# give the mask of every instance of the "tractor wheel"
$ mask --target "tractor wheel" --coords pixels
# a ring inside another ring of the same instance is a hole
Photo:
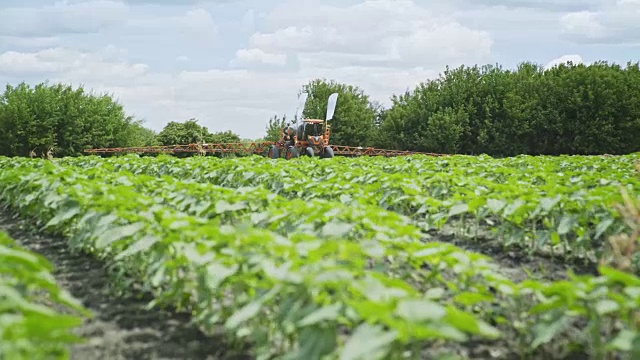
[[[294,147],[290,147],[292,148],[287,149],[286,156],[287,160],[294,158],[298,158],[300,156],[298,148]]]
[[[314,155],[314,149],[310,147],[307,147],[305,150],[306,155],[310,157],[313,157]]]
[[[276,146],[272,146],[269,151],[268,153],[268,157],[272,159],[276,159],[280,157],[280,155],[279,148]]]
[[[334,157],[334,153],[333,149],[329,146],[328,146],[324,148],[324,151],[322,155],[322,158],[332,158]]]

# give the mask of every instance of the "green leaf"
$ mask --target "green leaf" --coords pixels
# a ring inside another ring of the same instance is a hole
[[[599,315],[602,315],[610,313],[616,311],[620,309],[620,305],[616,302],[612,300],[606,299],[602,299],[597,302],[595,307],[596,311]]]
[[[598,268],[598,272],[607,278],[609,281],[621,283],[627,287],[634,286],[640,286],[640,278],[626,272],[613,268],[606,266],[601,266]]]
[[[424,295],[426,299],[434,300],[441,299],[445,294],[445,289],[441,287],[435,287],[427,290]]]
[[[153,245],[161,240],[160,238],[152,234],[148,234],[140,239],[134,242],[126,249],[120,253],[115,256],[115,260],[117,261],[129,256],[131,256],[141,252],[149,250]]]
[[[454,299],[455,301],[467,306],[475,305],[482,302],[495,300],[493,296],[487,294],[483,294],[472,292],[464,292],[455,296]]]
[[[338,238],[347,236],[355,227],[355,224],[348,223],[336,221],[332,221],[323,226],[322,231],[322,235],[329,237],[334,237]]]
[[[331,354],[335,349],[337,345],[337,332],[335,328],[315,327],[304,327],[300,332],[298,344],[299,346],[297,351],[284,357],[283,359],[290,360],[321,360],[325,356]]]
[[[236,329],[245,322],[256,316],[260,312],[262,305],[262,301],[254,301],[244,306],[237,311],[231,316],[227,320],[225,323],[225,327],[229,329]]]
[[[301,320],[299,321],[298,325],[303,327],[315,324],[324,320],[333,320],[337,319],[340,314],[340,310],[342,309],[342,303],[336,303],[326,306],[322,307],[311,313]]]
[[[395,313],[406,320],[411,321],[440,320],[447,314],[446,308],[438,303],[429,300],[413,299],[408,299],[404,300],[401,300],[397,305]]]
[[[223,265],[219,263],[213,263],[207,266],[208,285],[213,289],[217,289],[221,283],[232,275],[236,273],[239,268],[239,264],[235,264],[229,267]]]
[[[488,199],[487,202],[487,206],[493,213],[497,213],[505,207],[507,203],[503,200],[493,199]]]
[[[219,214],[227,212],[232,212],[244,209],[248,207],[247,203],[245,202],[238,202],[231,204],[228,202],[224,200],[220,200],[216,203],[215,208],[215,212]]]
[[[557,336],[563,331],[567,329],[570,324],[569,319],[565,316],[561,316],[554,321],[547,323],[539,323],[533,326],[533,330],[535,337],[531,345],[532,348],[534,349],[541,345],[547,343]]]
[[[124,225],[109,229],[105,232],[98,236],[98,238],[96,241],[95,246],[99,248],[104,248],[112,244],[125,238],[130,237],[134,235],[145,227],[145,223],[140,222]]]
[[[468,204],[464,203],[462,203],[460,204],[454,205],[449,211],[448,216],[450,217],[455,216],[466,212],[470,209],[469,208]]]
[[[597,224],[596,229],[595,238],[600,238],[605,231],[613,224],[614,220],[615,219],[609,218],[604,220]]]
[[[474,334],[482,335],[482,336],[490,338],[496,338],[500,336],[500,332],[495,328],[487,324],[473,315],[469,313],[460,310],[452,306],[447,306],[448,312],[444,320],[450,325],[453,326],[462,331]],[[466,339],[461,332],[455,340],[462,341]]]
[[[563,216],[558,226],[558,227],[557,231],[559,235],[563,235],[567,234],[571,231],[573,223],[573,219],[571,217],[567,216]]]
[[[618,335],[611,340],[607,345],[607,348],[611,350],[617,350],[625,352],[629,352],[632,350],[634,341],[638,341],[640,345],[640,334],[634,331],[628,330],[623,330],[618,333]]]
[[[503,215],[508,217],[512,215],[516,211],[525,204],[525,201],[521,199],[517,199],[511,203],[505,208],[504,213]]]
[[[44,227],[47,228],[58,225],[60,223],[70,219],[74,216],[76,215],[80,212],[80,208],[78,207],[72,207],[60,213],[59,213],[48,221]]]
[[[557,196],[552,198],[548,197],[542,198],[540,202],[541,207],[544,211],[548,211],[552,209],[555,205],[559,203],[561,199],[560,196]]]
[[[340,355],[340,360],[370,360],[381,359],[385,357],[390,349],[389,346],[397,337],[397,332],[393,331],[386,331],[380,326],[363,323],[357,327],[352,335],[347,341]]]

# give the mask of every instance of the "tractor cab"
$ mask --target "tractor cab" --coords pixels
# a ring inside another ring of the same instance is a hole
[[[308,119],[298,126],[298,138],[301,140],[306,140],[307,136],[323,136],[323,121],[314,119]]]
[[[299,141],[304,141],[308,142],[308,145],[318,147],[323,145],[324,125],[324,121],[317,119],[305,119],[303,123],[299,125],[298,130],[297,136]]]

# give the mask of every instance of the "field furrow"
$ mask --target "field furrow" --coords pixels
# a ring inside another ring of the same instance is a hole
[[[14,218],[0,211],[0,231],[5,231],[24,247],[47,258],[54,267],[52,273],[60,287],[67,291],[91,312],[91,316],[84,316],[73,329],[73,334],[78,337],[78,341],[68,344],[67,353],[71,359],[134,359],[201,360],[211,356],[217,359],[234,360],[246,360],[251,359],[243,348],[234,348],[220,336],[207,337],[192,323],[188,313],[177,313],[173,311],[146,308],[150,299],[148,295],[130,294],[130,290],[121,296],[113,291],[112,286],[118,280],[103,263],[84,254],[70,251],[66,238],[34,234],[28,221]],[[23,358],[26,360],[36,359],[40,357],[31,355]],[[11,355],[2,359],[21,359]]]

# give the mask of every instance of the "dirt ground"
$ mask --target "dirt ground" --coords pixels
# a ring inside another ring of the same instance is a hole
[[[571,270],[577,274],[598,275],[597,264],[590,262],[585,263],[579,260],[570,261],[562,257],[554,258],[540,254],[528,255],[525,249],[516,249],[506,250],[501,242],[494,237],[487,235],[489,231],[484,229],[477,241],[463,240],[454,235],[454,228],[447,224],[444,229],[438,232],[434,231],[428,231],[431,241],[447,242],[466,250],[486,255],[492,258],[494,262],[500,266],[500,271],[514,281],[519,282],[532,277],[538,280],[554,281],[567,279],[567,271]]]
[[[157,310],[145,310],[149,299],[124,298],[113,295],[109,287],[108,274],[99,261],[85,255],[75,255],[69,251],[63,239],[38,235],[26,230],[25,222],[11,217],[8,213],[0,211],[0,230],[5,231],[24,246],[45,256],[55,267],[54,275],[60,284],[69,291],[94,313],[94,318],[87,320],[77,333],[87,338],[86,343],[72,347],[72,359],[85,360],[102,359],[115,360],[134,359],[138,360],[151,359],[251,359],[239,350],[230,352],[229,347],[222,339],[207,337],[189,322],[189,315]]]

